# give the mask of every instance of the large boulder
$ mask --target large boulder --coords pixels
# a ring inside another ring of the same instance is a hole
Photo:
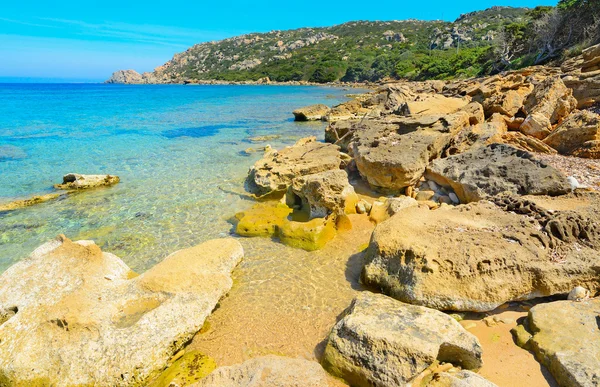
[[[0,276],[0,309],[14,312],[0,326],[0,385],[17,386],[71,386],[75,385],[116,386],[143,385],[146,380],[161,371],[172,356],[199,331],[218,302],[232,287],[231,272],[243,256],[242,246],[233,239],[214,240],[174,253],[144,274],[137,276],[116,256],[103,252],[91,241],[73,242],[62,236],[39,247],[27,258],[12,266]]]
[[[272,355],[254,358],[237,365],[218,368],[205,378],[189,387],[332,387],[343,385],[328,375],[318,363],[302,359],[295,359]]]
[[[317,174],[302,176],[294,179],[286,195],[286,203],[291,208],[298,207],[299,210],[307,212],[310,219],[317,218],[323,218],[331,214],[337,215],[347,213],[355,213],[354,208],[358,201],[358,197],[353,188],[349,183],[346,171],[338,169],[322,172]]]
[[[354,133],[354,140],[352,148],[358,170],[361,174],[373,188],[385,191],[400,191],[407,187],[415,185],[423,175],[429,162],[440,155],[452,138],[462,129],[470,125],[470,116],[467,112],[461,111],[447,115],[427,115],[416,117],[396,117],[392,116],[379,120],[368,120],[363,123],[364,127]]]
[[[315,137],[309,137],[298,141],[295,145],[285,148],[280,151],[268,151],[261,160],[257,161],[251,169],[245,183],[246,189],[250,192],[259,196],[286,192],[292,181],[296,177],[313,174],[329,170],[340,169],[343,162],[338,146],[324,143],[317,142]]]
[[[600,246],[600,196],[596,194],[580,196],[572,195],[558,199],[530,197],[526,199],[513,197],[494,198],[498,205],[485,201],[433,211],[420,208],[410,208],[378,225],[373,234],[366,255],[362,281],[401,301],[442,310],[489,311],[506,302],[567,293],[575,286],[581,285],[595,292],[600,290],[597,259]],[[573,210],[554,210],[572,207]]]
[[[545,139],[544,143],[555,149],[560,153],[566,155],[573,155],[578,157],[593,158],[600,158],[600,115],[589,111],[578,111],[572,114]]]
[[[86,175],[70,173],[63,176],[63,183],[54,185],[56,189],[71,190],[86,189],[114,185],[120,182],[120,178],[118,176],[110,175]]]
[[[382,295],[364,292],[355,299],[345,313],[343,318],[334,326],[328,338],[324,354],[323,365],[333,375],[342,378],[352,386],[361,387],[382,387],[407,385],[423,371],[436,361],[451,363],[458,365],[465,369],[479,369],[482,365],[482,350],[477,338],[468,332],[453,318],[441,312],[423,307],[405,304]]]
[[[559,301],[535,306],[529,312],[528,321],[533,337],[529,340],[530,347],[536,355],[537,359],[548,368],[561,387],[590,387],[600,385],[600,298],[580,302],[570,301]]]
[[[550,77],[536,85],[533,91],[528,97],[524,104],[523,110],[528,115],[520,128],[521,132],[539,139],[543,139],[549,135],[553,129],[553,125],[562,122],[577,106],[577,100],[573,97],[571,89],[566,86],[560,77]]]
[[[316,105],[312,105],[298,109],[294,110],[293,112],[296,121],[318,121],[324,119],[327,114],[329,113],[330,109],[329,107],[323,104],[318,104]]]
[[[559,171],[534,158],[532,154],[504,144],[491,144],[487,146],[476,148],[468,152],[433,161],[427,170],[427,178],[434,181],[439,185],[451,187],[458,196],[462,203],[468,203],[506,192],[522,195],[548,195],[553,196],[565,194],[571,191],[571,186],[566,177]]]

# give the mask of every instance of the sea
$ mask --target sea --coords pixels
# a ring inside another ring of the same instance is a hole
[[[322,140],[324,126],[322,122],[302,123],[294,122],[292,112],[296,108],[315,103],[334,105],[347,100],[346,94],[358,92],[332,87],[295,86],[222,86],[69,84],[0,84],[0,204],[27,197],[55,192],[53,185],[62,181],[62,175],[69,173],[118,175],[122,180],[117,186],[86,191],[15,211],[0,213],[0,273],[19,260],[28,256],[36,247],[62,233],[73,240],[93,240],[104,250],[117,255],[135,271],[143,272],[173,252],[215,238],[233,235],[231,219],[236,212],[252,206],[253,202],[244,194],[243,183],[249,169],[262,155],[261,149],[268,144],[277,149],[292,144],[301,137],[314,136]]]

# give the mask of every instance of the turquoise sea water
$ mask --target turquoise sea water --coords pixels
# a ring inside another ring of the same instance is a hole
[[[325,87],[259,86],[106,85],[76,84],[0,84],[0,203],[34,195],[54,192],[52,185],[61,182],[63,175],[70,172],[89,174],[114,174],[121,177],[121,183],[114,187],[79,193],[62,199],[11,212],[0,213],[0,272],[49,239],[61,233],[73,239],[93,239],[105,250],[118,255],[135,270],[143,271],[174,251],[213,238],[228,235],[232,229],[228,219],[236,212],[250,206],[252,202],[240,195],[248,168],[259,158],[262,152],[246,155],[243,151],[250,147],[262,147],[268,143],[276,149],[291,144],[299,138],[312,135],[322,138],[324,123],[294,123],[291,111],[301,106],[315,103],[336,104],[345,100],[345,90]],[[265,142],[251,142],[250,137],[276,135],[281,137]]]

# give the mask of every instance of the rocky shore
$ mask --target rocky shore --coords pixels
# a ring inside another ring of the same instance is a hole
[[[279,151],[266,146],[264,156],[250,168],[244,187],[258,202],[231,219],[238,237],[266,237],[314,254],[333,245],[348,260],[344,286],[357,292],[327,330],[314,349],[318,361],[289,358],[278,353],[262,354],[235,365],[219,366],[210,355],[189,349],[193,337],[207,328],[207,318],[233,288],[232,273],[245,255],[240,240],[226,237],[173,253],[143,275],[134,274],[118,257],[103,251],[91,241],[72,241],[62,236],[39,247],[32,254],[0,275],[0,386],[342,386],[472,386],[519,385],[522,374],[501,382],[482,375],[487,363],[503,353],[487,355],[490,339],[480,335],[481,327],[509,326],[513,337],[505,349],[534,364],[521,372],[546,372],[546,385],[591,386],[600,385],[599,315],[600,268],[600,115],[596,112],[600,102],[600,46],[594,46],[561,68],[535,67],[479,79],[391,83],[336,107],[311,106],[293,113],[299,120],[327,120],[324,143],[311,136]],[[118,182],[118,177],[83,177],[73,174],[56,188],[80,189],[91,181],[106,186]],[[356,255],[354,243],[335,244],[366,224],[376,225],[368,243]],[[519,319],[502,316],[519,310]]]

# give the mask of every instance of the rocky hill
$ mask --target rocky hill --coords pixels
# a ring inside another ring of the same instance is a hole
[[[212,80],[233,81],[255,81],[268,78],[272,81],[288,82],[293,81],[330,82],[339,80],[352,82],[361,81],[377,81],[386,77],[425,78],[441,78],[457,75],[475,76],[482,72],[494,40],[505,25],[516,22],[527,22],[529,8],[494,7],[489,9],[463,15],[454,22],[409,20],[397,21],[356,21],[326,28],[304,28],[295,30],[248,34],[220,41],[197,44],[185,51],[177,54],[168,62],[149,73],[139,74],[132,70],[116,71],[107,83],[176,83]]]

